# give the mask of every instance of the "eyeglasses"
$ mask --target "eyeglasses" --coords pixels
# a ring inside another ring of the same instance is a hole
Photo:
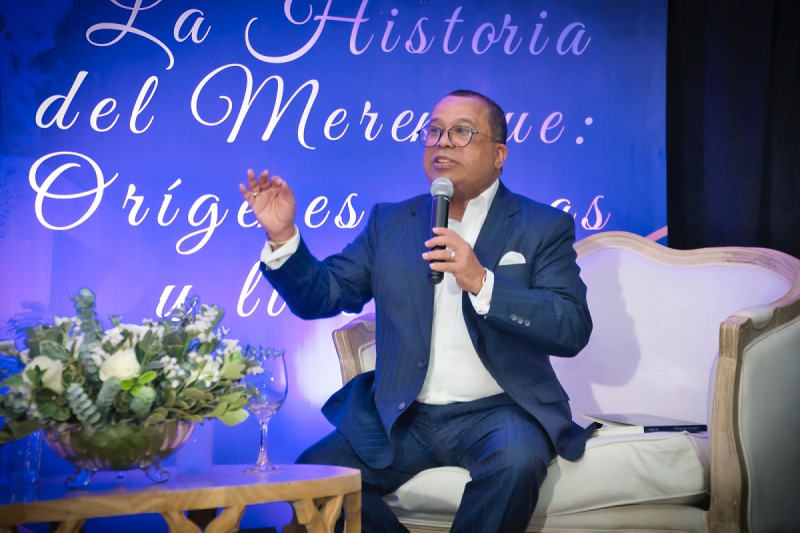
[[[490,136],[466,126],[460,125],[450,127],[446,132],[452,145],[457,148],[465,147],[470,144],[474,134],[479,134],[487,137],[491,142],[502,143],[502,141],[496,140]],[[437,126],[428,125],[415,132],[418,134],[420,142],[426,147],[432,147],[438,145],[445,130]]]

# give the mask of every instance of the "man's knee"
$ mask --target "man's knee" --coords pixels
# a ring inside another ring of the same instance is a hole
[[[490,455],[481,460],[470,468],[473,478],[497,474],[508,483],[514,485],[518,483],[524,485],[532,484],[540,487],[546,475],[548,467],[555,454],[554,450],[546,439],[511,439],[492,449]]]
[[[529,448],[523,448],[515,449],[513,447],[504,449],[499,452],[501,456],[496,463],[500,469],[521,479],[528,479],[535,478],[539,485],[543,481],[546,474],[548,466],[551,460],[551,456],[537,453]]]
[[[334,431],[302,452],[295,462],[298,464],[317,464],[343,466],[348,466],[353,462],[349,459],[353,454],[352,450],[344,437],[338,431]]]
[[[317,449],[313,445],[303,452],[302,452],[295,462],[298,464],[334,464],[330,462],[323,461],[323,455],[319,453]]]

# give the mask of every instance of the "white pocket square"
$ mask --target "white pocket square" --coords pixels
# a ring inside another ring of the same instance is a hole
[[[498,266],[508,265],[523,264],[526,262],[524,256],[518,252],[514,251],[510,251],[505,254],[501,259]]]

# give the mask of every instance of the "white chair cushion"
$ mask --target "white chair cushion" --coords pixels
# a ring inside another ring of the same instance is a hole
[[[702,504],[706,499],[708,492],[708,440],[706,434],[670,433],[649,433],[643,434],[594,437],[588,440],[585,456],[575,462],[570,462],[559,457],[550,464],[540,495],[534,516],[553,516],[633,504],[652,503]],[[457,510],[465,485],[470,479],[467,470],[455,467],[443,467],[423,471],[386,498],[389,505],[398,510],[453,515]]]

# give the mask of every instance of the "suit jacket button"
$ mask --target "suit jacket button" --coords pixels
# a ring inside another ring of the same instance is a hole
[[[509,318],[513,321],[516,321],[517,319],[517,315],[512,313]]]
[[[418,363],[419,368],[425,368],[427,365],[427,361],[424,359],[420,359],[419,358]]]
[[[398,406],[398,410],[402,410],[405,409],[406,405],[406,403],[405,402],[401,402]]]
[[[524,322],[524,325],[527,327],[529,327],[531,324],[530,320],[526,319]]]

